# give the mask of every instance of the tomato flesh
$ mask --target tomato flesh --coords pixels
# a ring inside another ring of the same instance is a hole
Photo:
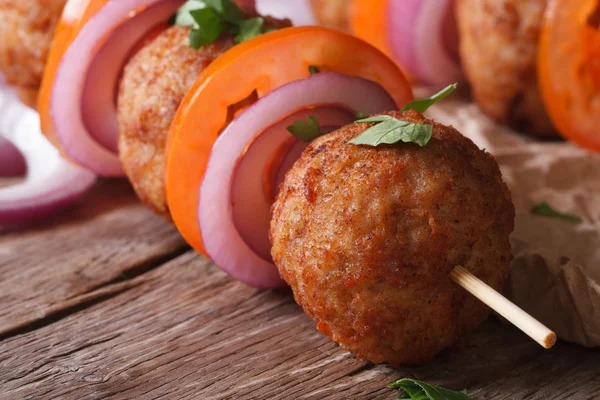
[[[548,6],[540,37],[538,56],[538,76],[540,89],[548,112],[555,126],[564,137],[585,148],[600,151],[600,89],[600,31],[595,17],[598,12],[598,0],[550,0]]]

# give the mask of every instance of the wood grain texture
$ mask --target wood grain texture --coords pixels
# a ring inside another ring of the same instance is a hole
[[[3,398],[88,399],[393,399],[398,393],[385,388],[385,384],[397,378],[411,376],[455,388],[467,388],[479,399],[600,399],[600,375],[599,352],[561,343],[547,352],[510,326],[492,318],[461,349],[447,352],[427,366],[395,369],[359,361],[316,331],[312,322],[294,302],[290,291],[259,291],[233,281],[204,258],[190,251],[142,275],[109,286],[130,285],[120,293],[38,329],[0,341],[0,385]]]
[[[79,205],[39,225],[16,229],[0,228],[0,338],[47,319],[58,318],[69,309],[91,303],[124,289],[123,285],[106,287],[109,283],[116,283],[129,276],[140,274],[156,265],[185,251],[187,247],[172,225],[151,213],[139,204],[126,182],[102,182],[92,189]]]

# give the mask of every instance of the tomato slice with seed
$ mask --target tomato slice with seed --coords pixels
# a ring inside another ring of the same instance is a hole
[[[564,137],[585,148],[600,151],[600,67],[600,2],[596,0],[550,0],[548,6],[539,41],[538,60],[538,76],[540,88],[546,108],[555,126]]]
[[[205,255],[198,223],[198,190],[214,143],[219,133],[228,122],[228,109],[253,94],[259,99],[269,92],[287,83],[309,76],[309,66],[316,65],[326,70],[364,78],[377,82],[389,92],[397,104],[402,106],[413,98],[411,88],[401,70],[383,53],[360,39],[343,33],[320,27],[298,27],[285,29],[259,36],[232,48],[212,63],[201,75],[181,103],[170,130],[167,141],[166,182],[167,198],[174,222],[188,243]]]

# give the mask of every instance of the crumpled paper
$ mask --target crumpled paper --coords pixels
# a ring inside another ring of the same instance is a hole
[[[466,100],[448,98],[432,108],[426,115],[442,123],[453,126],[466,136],[495,156],[501,168],[505,180],[511,191],[516,210],[515,230],[511,238],[514,258],[504,293],[515,303],[555,331],[560,339],[590,347],[600,346],[600,156],[563,141],[545,142],[521,135],[488,119],[474,104]],[[576,224],[560,219],[533,215],[530,211],[531,207],[545,200],[556,210],[581,216],[585,222]]]

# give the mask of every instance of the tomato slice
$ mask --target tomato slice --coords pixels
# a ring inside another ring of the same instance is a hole
[[[388,9],[389,0],[351,0],[350,9],[350,25],[352,34],[369,43],[377,48],[393,60],[395,60],[395,58],[389,44],[388,33],[389,14]],[[414,80],[403,66],[396,61],[404,73],[407,79],[411,82]]]
[[[600,151],[600,68],[600,30],[598,26],[600,15],[598,0],[550,0],[548,6],[539,41],[538,60],[538,81],[545,105],[555,126],[564,137],[585,148]]]
[[[259,99],[274,89],[292,81],[309,77],[309,66],[314,65],[327,70],[365,78],[377,82],[390,93],[398,105],[403,105],[413,98],[411,88],[400,69],[384,54],[364,41],[344,33],[320,27],[298,27],[285,29],[259,36],[232,48],[217,59],[203,72],[181,103],[170,130],[167,141],[166,182],[167,198],[174,222],[188,243],[205,255],[198,223],[198,190],[214,143],[226,123],[229,108],[253,94]]]
[[[383,52],[390,57],[392,57],[392,52],[388,44],[387,33],[388,15],[387,10],[389,0],[352,0],[350,5],[351,9],[350,14],[350,26],[354,35],[371,44]]]

